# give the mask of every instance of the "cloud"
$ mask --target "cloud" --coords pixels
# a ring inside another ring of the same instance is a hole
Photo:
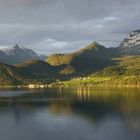
[[[13,1],[5,0],[0,0],[0,46],[12,46],[18,43],[27,47],[30,47],[35,50],[39,52],[47,53],[59,52],[63,52],[76,50],[91,41],[96,41],[108,47],[118,46],[125,36],[129,32],[133,30],[139,29],[140,21],[138,18],[140,15],[139,8],[140,10],[140,1],[138,0],[89,0],[33,0],[11,0]]]
[[[42,54],[51,55],[53,51],[53,53],[65,53],[72,52],[78,49],[83,48],[83,44],[84,45],[90,44],[88,43],[92,41],[90,40],[80,40],[68,42],[64,41],[60,41],[53,39],[48,39],[44,40],[35,44],[29,45],[28,47],[32,48],[34,47],[37,51],[38,49],[38,53]],[[42,46],[41,48],[38,46]]]

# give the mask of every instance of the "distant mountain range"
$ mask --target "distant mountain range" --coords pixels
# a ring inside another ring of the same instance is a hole
[[[24,63],[13,66],[2,63],[0,63],[0,84],[1,86],[8,85],[20,85],[30,83],[49,83],[51,80],[51,82],[59,76],[59,73],[63,67],[60,66],[56,67],[52,66],[49,64],[43,61],[39,60],[32,60],[24,62]]]
[[[73,66],[81,65],[83,66],[84,65],[89,66],[88,63],[91,64],[95,65],[95,63],[94,63],[97,59],[98,61],[102,60],[107,61],[106,58],[107,60],[110,56],[112,57],[118,55],[139,55],[140,53],[140,30],[136,30],[128,34],[128,35],[124,40],[118,47],[112,48],[106,48],[96,42],[94,42],[90,44],[82,49],[73,53],[65,54],[53,54],[48,57],[47,57],[44,55],[40,55],[31,49],[17,45],[14,46],[10,48],[2,49],[0,51],[0,62],[8,64],[13,65],[17,64],[22,63],[29,60],[43,60],[47,59],[46,61],[52,65],[54,66],[59,65],[66,64],[73,71],[77,70],[79,71],[77,67],[76,70]],[[98,69],[100,69],[97,64],[96,63]],[[79,66],[80,70],[82,69]]]
[[[101,45],[96,42],[94,42],[90,44],[84,48],[73,53],[65,54],[54,54],[49,56],[46,61],[47,62],[52,65],[54,66],[58,66],[64,64],[69,66],[61,72],[64,74],[75,73],[88,73],[96,71],[99,71],[105,67],[113,65],[116,62],[111,59],[111,58],[115,57],[119,57],[123,55],[140,55],[140,30],[136,30],[138,31],[134,31],[128,35],[120,45],[120,46],[113,48],[107,48]]]
[[[37,53],[30,49],[24,47],[18,46],[20,45],[16,45],[10,48],[2,49],[0,51],[0,61],[4,63],[10,64],[12,65],[24,62],[25,61],[32,60],[41,59],[39,60],[44,60],[46,56],[40,55],[37,54]]]
[[[140,55],[140,30],[131,32],[118,47],[112,48],[107,48],[95,42],[92,43],[82,49],[79,50],[72,53],[64,54],[53,54],[47,57],[38,55],[37,53],[30,49],[16,45],[14,47],[0,50],[0,85],[14,85],[32,83],[49,83],[55,81],[56,79],[63,80],[70,79],[74,76],[85,76],[90,74],[99,73],[96,75],[105,75],[105,73],[108,75],[114,73],[118,75],[122,73],[129,73],[133,75],[135,74],[140,75],[140,57],[136,57]],[[129,67],[133,66],[135,61],[138,61],[134,68],[134,69]],[[121,66],[117,64],[121,59],[122,60]],[[126,55],[129,56],[128,59],[126,59]],[[122,61],[123,60],[127,60],[128,61]],[[131,65],[128,63],[131,62]]]

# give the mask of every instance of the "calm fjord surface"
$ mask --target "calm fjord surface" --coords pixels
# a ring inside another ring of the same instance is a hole
[[[140,89],[102,89],[86,88],[64,89],[58,88],[60,89],[29,90],[18,90],[14,89],[9,91],[7,90],[0,90],[0,139],[3,140],[47,140],[45,139],[52,140],[140,140]]]

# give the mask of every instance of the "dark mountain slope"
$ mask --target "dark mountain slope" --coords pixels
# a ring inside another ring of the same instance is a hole
[[[52,65],[54,66],[58,66],[64,64],[71,66],[68,68],[73,69],[73,72],[82,73],[93,71],[99,70],[107,66],[112,64],[111,57],[111,53],[108,49],[101,45],[95,42],[93,42],[86,47],[80,50],[73,53],[67,54],[55,54],[48,57],[47,62]],[[68,71],[65,71],[65,75],[67,72]]]
[[[108,67],[102,70],[101,72],[97,73],[97,75],[104,76],[122,76],[120,75],[125,76],[140,76],[140,56],[122,56],[124,57],[115,58],[116,63],[115,64],[115,65]]]
[[[57,75],[59,71],[59,68],[52,66],[49,64],[43,61],[39,60],[30,60],[32,61],[27,61],[21,64],[17,65],[16,64],[16,68],[20,69],[21,71],[26,73],[27,77],[31,77],[42,78],[49,77],[55,75]]]
[[[8,85],[14,85],[21,84],[22,83],[19,77],[20,75],[19,76],[19,71],[13,66],[8,65],[3,63],[0,63],[0,84],[1,86]]]

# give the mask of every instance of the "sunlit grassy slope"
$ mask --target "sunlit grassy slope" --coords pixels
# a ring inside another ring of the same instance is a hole
[[[0,63],[0,86],[15,85],[23,85],[32,83],[39,84],[50,84],[50,83],[55,86],[61,86],[59,85],[66,86],[81,86],[85,85],[90,86],[96,85],[105,86],[103,85],[110,86],[114,86],[118,85],[122,86],[123,85],[140,86],[140,56],[121,56],[117,58],[113,58],[111,61],[112,65],[110,66],[109,66],[105,64],[105,68],[101,69],[92,69],[92,73],[89,74],[89,73],[85,71],[80,75],[81,74],[72,74],[78,70],[78,69],[70,64],[65,64],[56,66],[52,66],[51,64],[38,60],[34,60],[23,63],[19,65],[13,66],[8,65],[6,64]],[[88,69],[87,65],[82,66],[83,61],[82,61],[86,52],[85,49],[79,51],[83,54],[81,60],[79,55],[78,57],[79,61],[78,60],[75,66],[78,66],[81,70],[85,68]],[[96,48],[88,47],[90,48],[85,48],[87,49],[87,53],[90,54],[88,51]],[[98,66],[102,63],[107,62],[105,61],[98,61]],[[89,67],[91,66],[92,67],[92,62],[91,64],[90,62]],[[95,66],[95,58],[94,60],[94,64],[93,66]],[[89,57],[85,60],[90,59]],[[94,49],[93,52],[95,51]]]
[[[73,53],[65,54],[54,54],[48,57],[46,61],[51,65],[53,66],[68,65],[61,73],[66,75],[67,74],[77,74],[90,73],[94,71],[100,70],[104,68],[113,64],[113,62],[111,59],[112,52],[103,46],[95,42],[93,42],[87,46]]]
[[[75,78],[69,81],[60,83],[58,84],[61,84],[65,86],[73,86],[92,85],[98,85],[102,86],[103,85],[112,86],[116,86],[116,85],[120,86],[127,85],[136,86],[140,86],[140,56],[123,56],[123,57],[112,59],[115,61],[115,65],[106,68],[101,71],[97,72],[85,77]]]

